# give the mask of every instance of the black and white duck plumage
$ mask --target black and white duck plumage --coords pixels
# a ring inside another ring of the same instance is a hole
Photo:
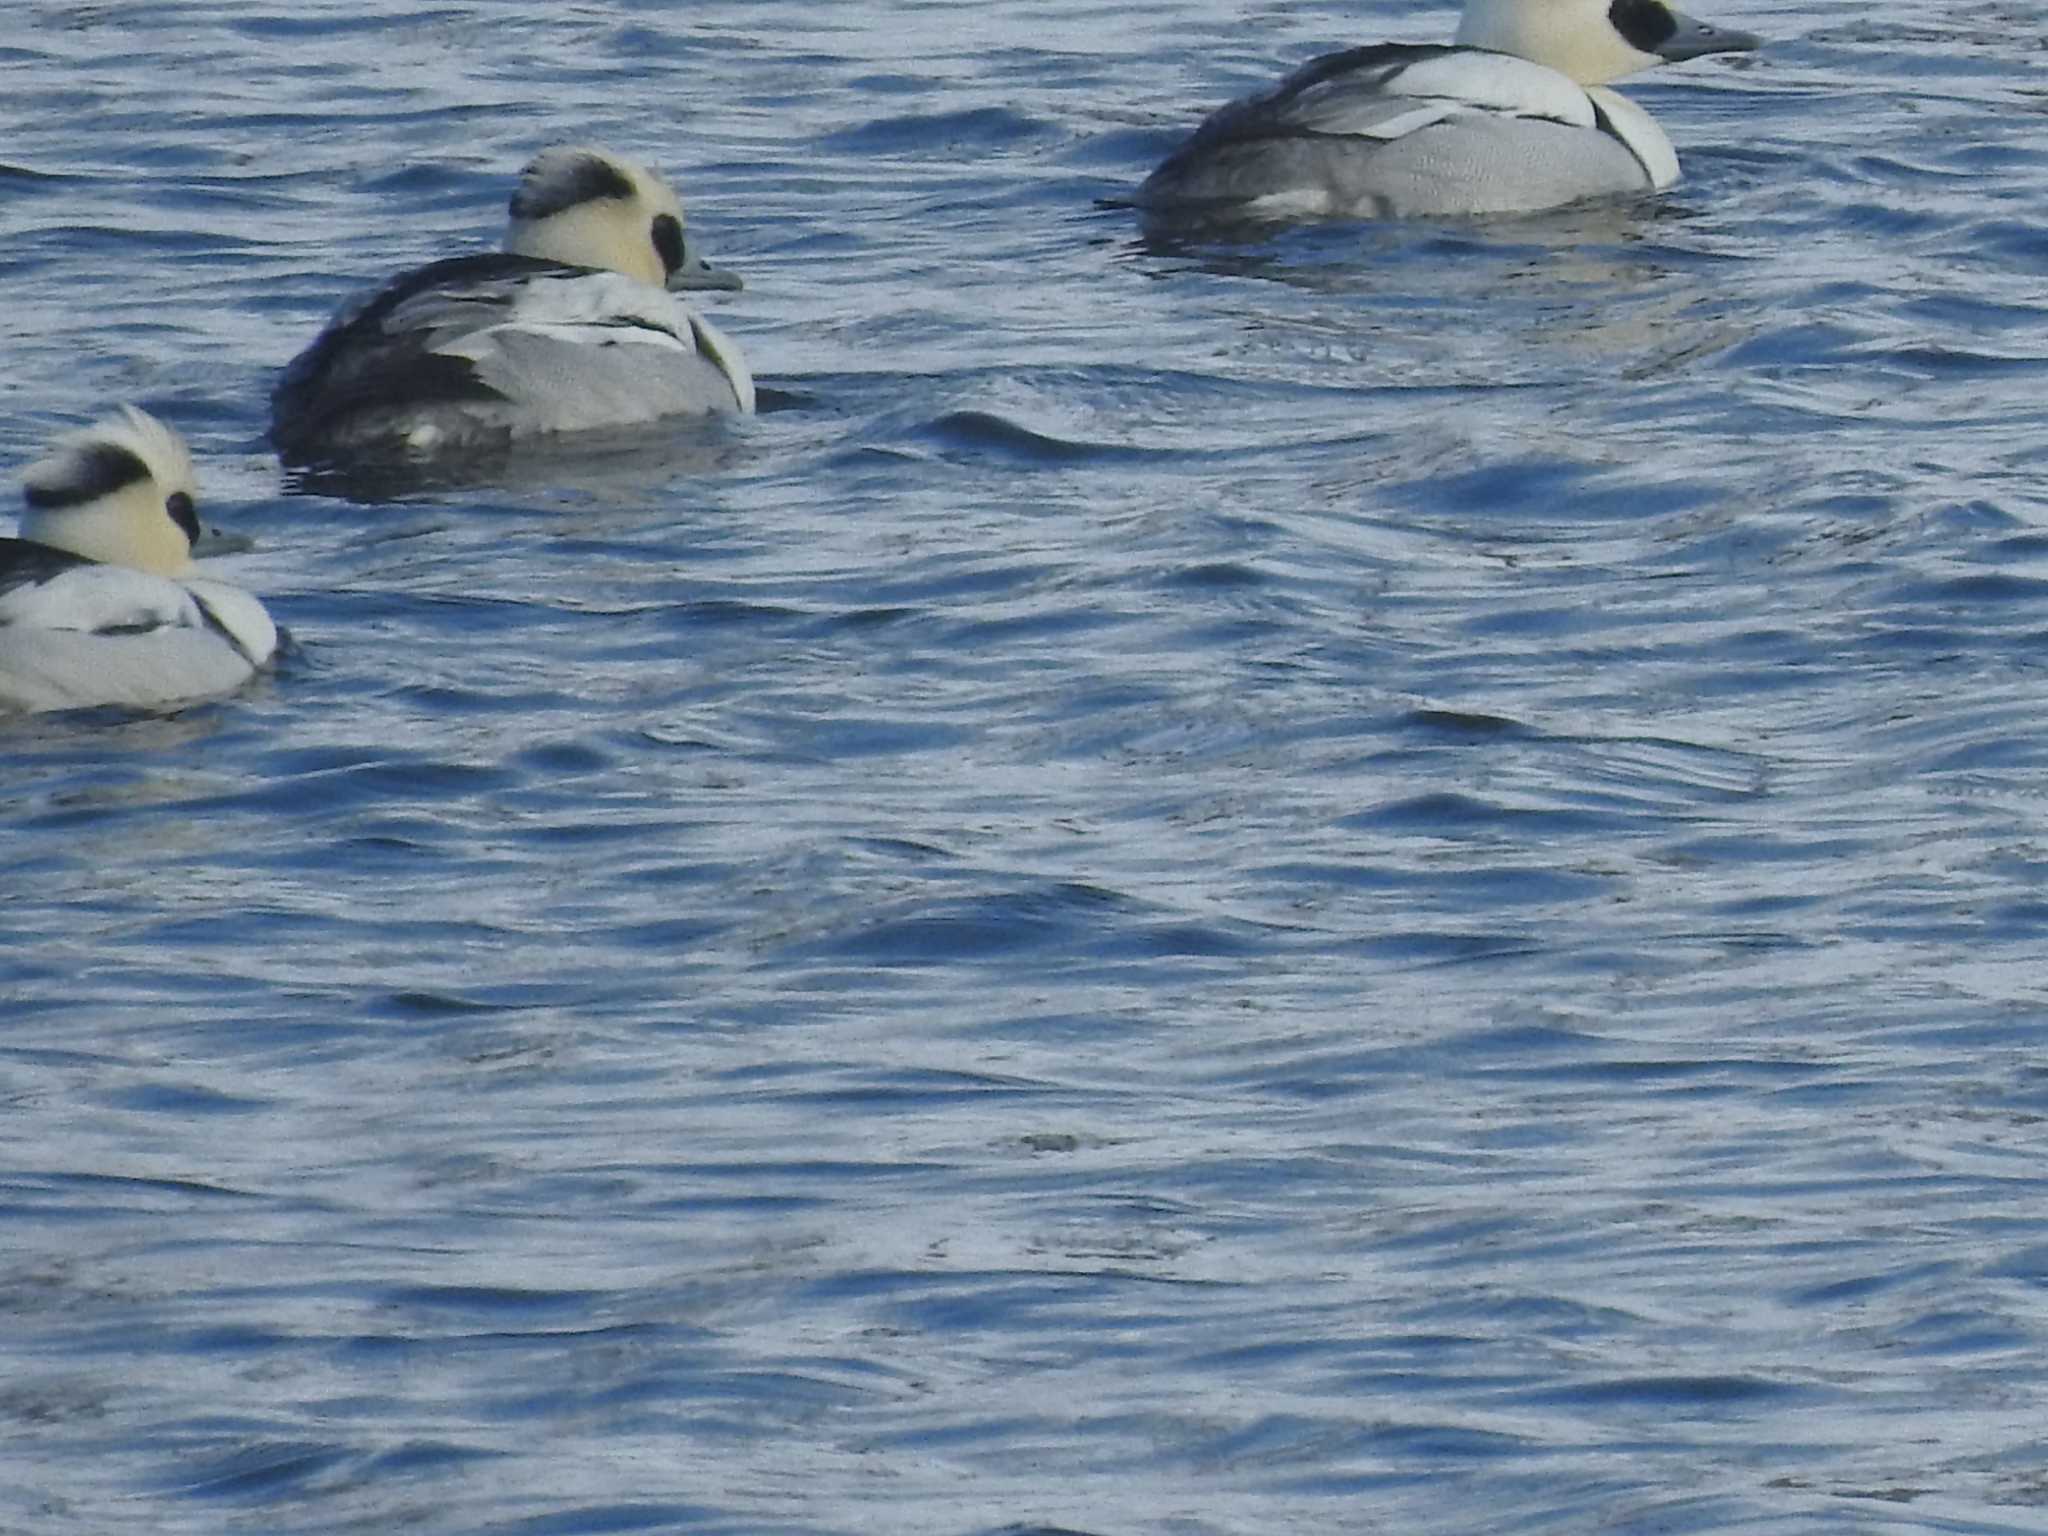
[[[543,434],[640,424],[672,416],[752,412],[754,381],[736,345],[677,296],[682,290],[741,287],[736,276],[708,267],[690,245],[682,207],[673,191],[649,170],[600,148],[556,146],[527,165],[512,196],[504,251],[451,257],[402,274],[348,305],[286,369],[272,397],[271,439],[288,462],[313,463],[379,453],[423,456]]]
[[[1678,156],[1654,117],[1604,83],[1659,64],[1760,47],[1757,36],[1697,21],[1660,0],[1467,0],[1454,44],[1375,44],[1315,58],[1265,93],[1239,99],[1217,110],[1145,180],[1135,200],[1154,225],[1295,221],[1320,218],[1389,218],[1530,212],[1601,196],[1663,189],[1680,179]]]
[[[240,588],[195,574],[191,549],[201,535],[192,462],[182,438],[156,418],[129,405],[57,443],[23,473],[26,506],[16,538],[0,538],[0,713],[45,711],[101,705],[155,706],[214,696],[237,688],[274,658],[279,633],[260,600]]]

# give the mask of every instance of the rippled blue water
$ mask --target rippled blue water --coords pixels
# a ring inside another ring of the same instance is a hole
[[[1115,202],[1204,108],[1330,45],[1446,34],[1451,10],[1390,4],[473,3],[24,3],[0,18],[6,463],[118,398],[144,401],[192,437],[216,520],[258,541],[226,570],[269,597],[298,650],[246,695],[162,718],[74,716],[0,728],[0,1529],[11,1531],[1143,1533],[2048,1530],[2048,981],[2047,156],[2039,16],[2001,3],[1714,0],[1772,46],[1640,82],[1689,170],[1667,199],[1487,226],[1326,228],[1247,246],[1147,248]],[[714,309],[774,393],[760,418],[506,464],[493,484],[366,503],[287,491],[259,439],[269,378],[345,295],[402,263],[493,241],[512,169],[558,139],[608,141],[673,173],[709,253],[750,282]]]

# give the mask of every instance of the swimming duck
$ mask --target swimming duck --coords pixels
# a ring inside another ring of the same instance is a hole
[[[17,538],[0,538],[0,712],[29,712],[112,704],[147,706],[200,698],[233,690],[273,658],[278,630],[258,599],[233,585],[192,575],[191,547],[200,536],[192,465],[186,446],[174,431],[140,409],[127,407],[60,441],[24,472],[25,509]]]
[[[1468,0],[1452,45],[1380,44],[1317,57],[1265,93],[1235,100],[1216,111],[1142,183],[1136,202],[1151,220],[1206,223],[1527,212],[1601,195],[1667,188],[1680,177],[1676,152],[1650,114],[1604,84],[1660,63],[1758,48],[1757,36],[1697,21],[1660,0]]]
[[[754,384],[735,344],[673,294],[689,288],[740,288],[738,277],[709,267],[692,251],[676,195],[651,171],[599,148],[556,146],[530,161],[511,198],[504,251],[451,257],[402,274],[343,309],[286,370],[272,397],[271,439],[288,460],[307,462],[381,451],[413,456],[545,433],[642,423],[668,416],[754,410]]]

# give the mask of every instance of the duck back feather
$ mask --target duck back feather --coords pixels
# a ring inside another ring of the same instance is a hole
[[[670,415],[753,409],[753,387],[736,349],[678,298],[619,274],[506,252],[447,258],[402,276],[349,307],[288,367],[273,397],[272,439],[286,458],[305,460],[329,453],[381,447],[420,450],[456,449],[517,436],[650,421]]]
[[[238,687],[274,655],[278,642],[276,627],[258,599],[228,584],[201,578],[176,580],[118,565],[102,563],[31,541],[0,537],[0,712],[35,712],[106,705],[151,706],[223,693]]]
[[[1626,126],[1649,141],[1639,151],[1588,91],[1550,68],[1512,55],[1459,45],[1381,43],[1312,59],[1269,91],[1231,102],[1213,114],[1143,183],[1137,201],[1148,213],[1255,220],[1329,216],[1402,217],[1514,212],[1548,207],[1594,195],[1652,187],[1652,165],[1674,160],[1657,126],[1638,110]]]

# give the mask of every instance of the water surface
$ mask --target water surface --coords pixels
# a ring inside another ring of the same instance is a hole
[[[193,440],[212,518],[257,540],[222,569],[265,595],[297,641],[276,676],[231,699],[154,718],[87,714],[1,728],[0,1528],[10,1531],[1019,1533],[2040,1531],[2048,1494],[2044,986],[2048,174],[2037,20],[2006,5],[1723,1],[1712,17],[1772,39],[1756,58],[1701,61],[1631,87],[1668,127],[1689,175],[1668,197],[1491,225],[1330,226],[1236,245],[1147,245],[1117,203],[1204,109],[1330,46],[1447,35],[1450,9],[1368,4],[472,3],[22,4],[0,26],[7,463],[120,398],[157,409]],[[285,483],[261,442],[268,382],[339,301],[400,264],[494,242],[515,167],[556,140],[604,141],[670,172],[709,254],[749,282],[711,309],[774,393],[762,416],[511,461],[486,483],[366,501]]]

